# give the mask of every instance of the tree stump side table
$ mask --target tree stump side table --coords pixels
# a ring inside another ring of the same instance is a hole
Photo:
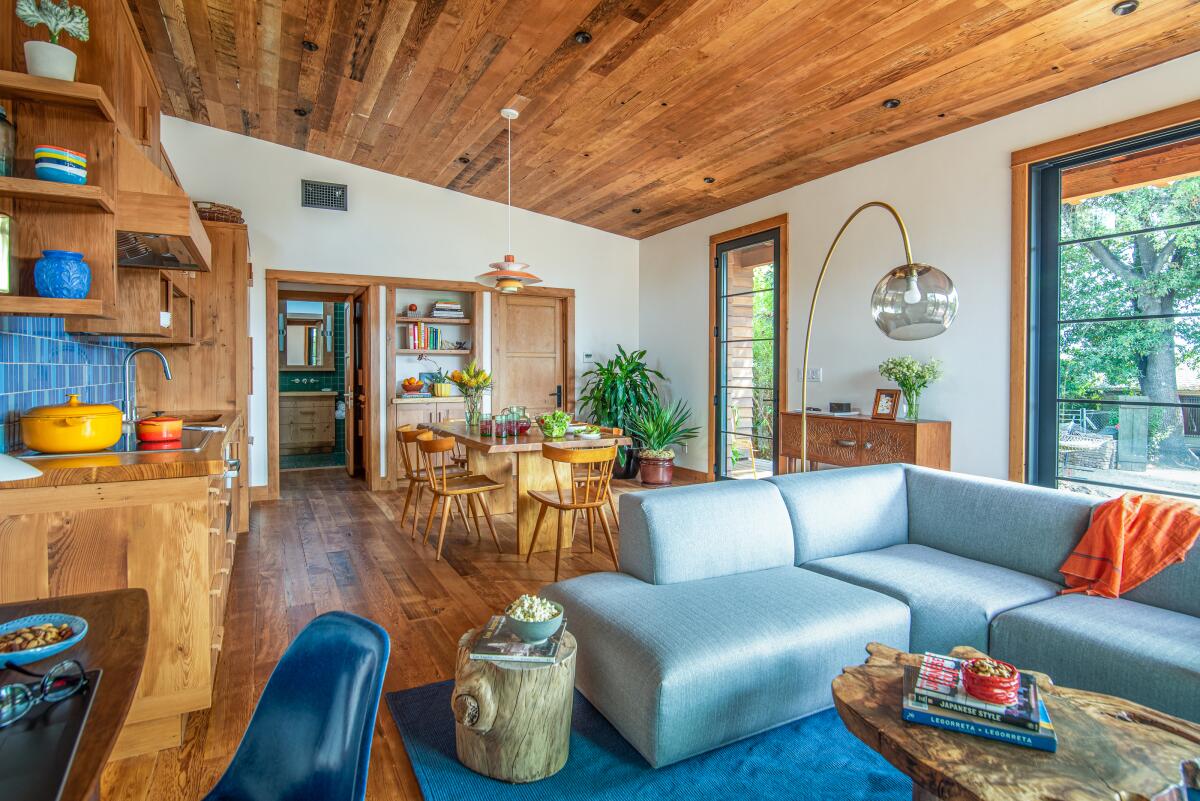
[[[479,630],[473,628],[459,639],[455,675],[456,683],[451,702],[456,722],[456,750],[460,762],[477,773],[512,783],[533,782],[555,774],[564,766],[568,756],[574,688],[576,641],[569,631],[563,635],[556,662],[552,664],[469,660],[471,647]]]

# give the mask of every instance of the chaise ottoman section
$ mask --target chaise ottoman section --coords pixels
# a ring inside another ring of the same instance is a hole
[[[653,766],[660,767],[726,744],[831,706],[830,684],[846,665],[861,663],[867,642],[879,641],[904,650],[909,642],[909,611],[904,604],[886,595],[791,566],[655,586],[620,573],[596,573],[544,587],[541,594],[564,605],[568,626],[578,640],[576,687]]]

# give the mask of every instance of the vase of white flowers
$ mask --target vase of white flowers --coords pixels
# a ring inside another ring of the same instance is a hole
[[[86,42],[90,36],[88,15],[82,7],[71,5],[69,0],[58,3],[53,0],[17,0],[16,13],[21,21],[32,28],[45,24],[49,31],[50,42],[31,40],[24,43],[27,69],[30,75],[65,80],[75,80],[77,54],[58,44],[60,35],[64,33],[81,42]]]
[[[939,360],[933,359],[923,364],[910,356],[889,358],[878,367],[882,377],[899,385],[906,402],[906,419],[918,420],[920,395],[927,386],[942,376],[942,366]]]

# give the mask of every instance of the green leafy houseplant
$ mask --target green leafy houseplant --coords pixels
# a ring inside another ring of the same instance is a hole
[[[58,44],[60,33],[65,33],[81,42],[89,41],[89,20],[86,10],[79,6],[72,6],[68,0],[57,3],[53,0],[16,0],[16,14],[21,21],[30,27],[35,28],[40,24],[46,25],[49,30],[51,44]]]
[[[897,384],[903,393],[907,405],[906,418],[913,420],[918,419],[920,394],[928,385],[942,377],[943,372],[941,361],[933,359],[926,363],[922,363],[909,356],[888,358],[879,367],[880,376]]]
[[[656,397],[632,418],[630,425],[630,432],[642,445],[640,455],[643,459],[673,459],[675,455],[672,446],[681,444],[696,437],[700,429],[696,426],[688,426],[692,412],[682,400],[677,400],[673,406],[666,406]]]
[[[579,397],[579,412],[589,417],[593,423],[601,426],[629,429],[632,417],[646,407],[647,403],[658,398],[658,390],[653,379],[666,380],[665,376],[657,370],[648,367],[645,361],[647,351],[643,349],[628,352],[618,344],[616,356],[605,362],[600,362],[583,374],[584,384]],[[627,472],[633,470],[633,460],[628,460],[622,448],[618,459]],[[631,473],[619,477],[633,477]]]

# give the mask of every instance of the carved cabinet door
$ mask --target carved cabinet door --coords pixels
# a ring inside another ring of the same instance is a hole
[[[861,464],[880,464],[900,462],[915,463],[916,425],[894,424],[875,422],[862,422],[860,429],[861,434],[860,451]]]
[[[808,421],[808,459],[815,462],[840,466],[855,466],[859,464],[860,440],[862,424],[856,421],[834,418],[809,416]]]

